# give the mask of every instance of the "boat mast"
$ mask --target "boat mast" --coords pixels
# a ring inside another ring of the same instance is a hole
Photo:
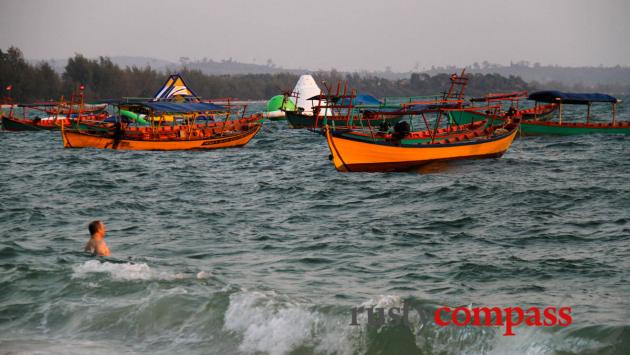
[[[85,87],[82,83],[79,88],[80,90],[80,103],[78,112],[77,123],[79,123],[81,118],[81,115],[84,103],[84,89]]]

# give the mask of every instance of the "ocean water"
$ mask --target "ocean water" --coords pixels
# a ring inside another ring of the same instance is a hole
[[[261,133],[244,148],[204,152],[139,152],[63,149],[59,132],[0,132],[0,353],[19,354],[153,353],[223,354],[628,354],[630,341],[630,136],[530,137],[516,140],[504,158],[434,165],[408,173],[338,173],[327,158],[329,151],[323,138],[307,130],[288,130],[285,122],[266,122]],[[504,337],[502,327],[438,327],[429,315],[441,306],[571,307],[573,323],[567,327],[515,327],[516,336]],[[357,326],[350,325],[352,307],[400,307],[404,302],[417,310],[407,326],[368,326],[363,314]],[[112,258],[93,258],[80,252],[88,239],[87,224],[96,218],[105,221]],[[623,106],[619,118],[630,119]]]

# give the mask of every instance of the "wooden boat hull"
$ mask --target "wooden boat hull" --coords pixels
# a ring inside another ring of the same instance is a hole
[[[349,122],[345,116],[341,117],[327,117],[327,123],[329,126],[340,127],[355,126],[353,127],[369,126],[376,127],[383,122],[386,121],[393,123],[397,122],[403,118],[401,115],[392,115],[381,118],[376,118],[359,120],[355,118],[353,121]],[[296,112],[286,111],[285,114],[289,128],[299,129],[308,128],[322,128],[323,126],[324,118],[301,114]]]
[[[523,120],[546,120],[556,116],[559,109],[559,105],[555,104],[547,104],[527,109],[519,110],[518,112]]]
[[[529,119],[523,119],[520,124],[521,128],[521,134],[528,136],[545,135],[566,136],[592,134],[621,134],[630,135],[630,122],[626,121],[619,121],[614,124],[610,122],[585,123],[575,122],[564,122],[561,124],[555,121],[544,121]],[[480,121],[486,119],[492,122],[495,127],[504,124],[503,117],[489,115],[477,112],[462,111],[452,113],[454,119],[458,122],[468,123]]]
[[[63,123],[67,125],[70,124],[72,128],[87,129],[100,129],[93,124],[81,122],[77,123],[73,118],[69,123],[68,119],[61,119],[53,124],[39,124],[35,123],[31,120],[19,119],[2,116],[2,126],[4,130],[9,131],[56,131],[61,130],[61,124]],[[92,123],[100,122],[98,121],[92,121]]]
[[[516,135],[518,129],[514,127],[502,135],[482,140],[450,143],[405,145],[395,146],[388,144],[366,142],[341,136],[337,134],[329,128],[326,128],[326,135],[335,168],[340,171],[361,171],[374,172],[407,170],[421,166],[432,162],[464,159],[500,157],[507,151]]]
[[[260,123],[247,130],[237,133],[227,132],[223,135],[199,139],[183,140],[145,140],[121,139],[117,141],[112,137],[75,130],[62,130],[63,143],[65,148],[96,148],[107,149],[130,150],[200,150],[239,147],[246,144],[258,133],[262,126]]]
[[[36,124],[31,120],[24,120],[6,117],[7,116],[2,116],[2,128],[7,131],[36,131],[49,130],[47,131],[55,130],[59,130],[61,127],[54,125],[40,125]]]
[[[614,125],[609,122],[595,123],[574,123],[572,122],[559,124],[558,122],[521,121],[521,126],[523,135],[535,136],[536,135],[547,135],[566,136],[592,134],[619,134],[630,135],[630,122],[626,121],[618,122]]]

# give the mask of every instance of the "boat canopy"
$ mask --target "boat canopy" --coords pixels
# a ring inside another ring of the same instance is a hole
[[[352,102],[353,105],[372,105],[377,106],[382,104],[382,102],[375,97],[371,95],[365,94],[360,94],[356,96]],[[342,100],[342,105],[348,105],[350,104],[350,100],[351,99],[347,98]]]
[[[216,105],[211,103],[195,102],[186,102],[182,103],[170,102],[146,102],[137,104],[146,107],[150,109],[155,113],[193,113],[197,112],[218,111],[223,111],[227,110],[224,106]]]
[[[593,102],[599,102],[616,103],[620,101],[618,99],[610,95],[599,93],[568,93],[552,90],[548,91],[543,91],[535,92],[529,95],[528,99],[539,102],[552,103],[556,103],[560,102],[566,104],[589,104]]]
[[[349,95],[330,95],[320,94],[311,97],[307,99],[313,101],[318,100],[335,102],[337,104],[345,106],[349,106],[352,100],[352,106],[371,105],[375,106],[383,103],[375,97],[371,95],[365,94],[361,94],[357,95],[353,98]]]

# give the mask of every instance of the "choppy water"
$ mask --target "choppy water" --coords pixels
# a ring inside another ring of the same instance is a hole
[[[58,132],[0,133],[0,353],[108,353],[309,354],[313,353],[426,354],[488,353],[573,354],[624,354],[630,349],[630,136],[540,137],[517,140],[504,158],[434,166],[412,173],[338,173],[327,159],[329,153],[323,139],[305,130],[288,130],[285,123],[266,122],[263,130],[246,148],[206,152],[135,152],[63,149]],[[362,305],[396,306],[404,301],[430,313],[441,305],[540,306],[572,306],[573,324],[565,328],[517,328],[515,337],[503,337],[501,328],[437,327],[432,319],[415,317],[410,328],[351,326],[351,307]],[[96,260],[79,252],[87,240],[87,224],[97,218],[106,222],[112,258]]]

